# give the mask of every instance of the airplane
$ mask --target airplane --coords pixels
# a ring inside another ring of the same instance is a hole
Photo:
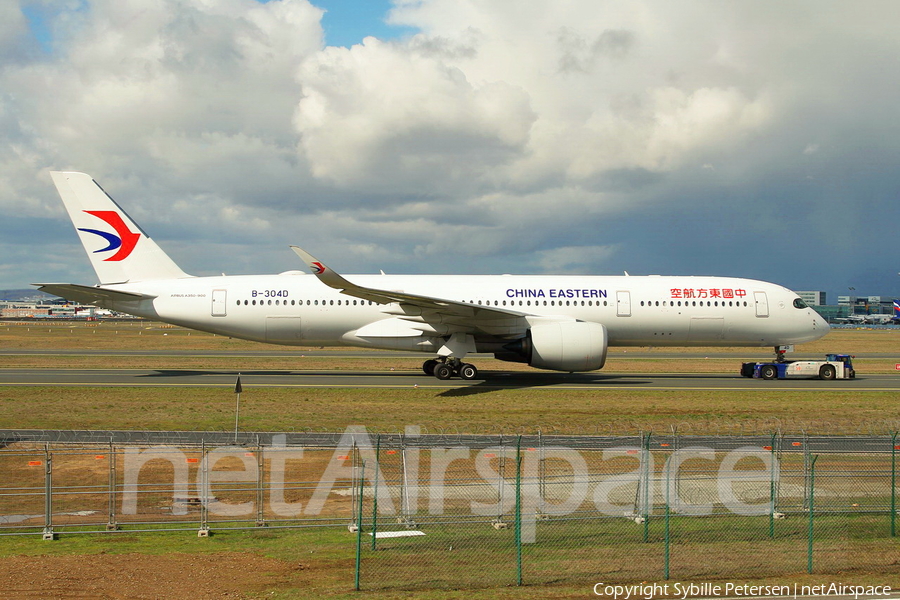
[[[847,317],[837,318],[833,320],[837,323],[864,324],[874,324],[878,325],[891,324],[900,324],[900,300],[893,300],[893,314],[883,314],[877,313],[861,315],[850,315]]]
[[[834,323],[845,324],[864,324],[866,321],[866,315],[850,315],[846,317],[838,317],[833,319]]]
[[[865,316],[864,323],[869,324],[886,324],[890,323],[895,322],[896,318],[894,315],[888,314],[870,314]]]
[[[297,270],[277,274],[197,277],[186,274],[88,174],[73,172],[50,173],[99,280],[97,285],[54,283],[35,284],[40,290],[72,300],[192,329],[273,344],[315,346],[344,346],[420,352],[432,356],[423,362],[422,371],[443,381],[455,376],[465,380],[478,379],[478,368],[463,360],[471,353],[489,353],[499,360],[526,363],[535,368],[573,373],[602,369],[610,346],[773,346],[778,357],[787,347],[821,338],[829,332],[829,324],[793,292],[773,283],[739,278],[703,276],[425,275],[355,275],[344,277],[301,248],[291,247],[313,275]]]

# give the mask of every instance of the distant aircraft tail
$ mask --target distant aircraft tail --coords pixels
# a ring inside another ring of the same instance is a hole
[[[894,316],[896,318],[900,318],[900,300],[895,299],[893,302]]]
[[[91,262],[101,284],[108,284],[188,277],[154,241],[143,232],[139,227],[88,174],[74,172],[51,172],[51,176]]]

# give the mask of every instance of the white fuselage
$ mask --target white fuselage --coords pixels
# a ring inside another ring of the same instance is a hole
[[[619,277],[587,276],[532,276],[358,275],[346,277],[357,285],[516,311],[528,317],[566,317],[606,326],[609,346],[780,346],[814,341],[829,332],[828,324],[811,308],[795,305],[796,293],[775,284],[746,279],[696,276],[641,276]],[[440,331],[415,331],[397,322],[397,304],[377,304],[344,294],[321,283],[315,276],[294,271],[279,275],[193,277],[112,285],[107,288],[153,295],[155,299],[107,303],[109,308],[195,329],[262,342],[291,345],[343,345],[433,352],[441,345]],[[495,352],[505,340],[501,329],[496,335],[476,337],[478,351]]]
[[[793,292],[773,284],[746,279],[711,277],[487,276],[410,276],[363,275],[344,277],[301,248],[290,246],[313,276],[295,270],[278,275],[197,277],[188,276],[88,174],[75,172],[51,172],[51,176],[101,284],[95,287],[66,283],[35,284],[44,291],[107,308],[204,331],[263,342],[290,345],[341,345],[435,353],[437,358],[424,361],[423,371],[443,380],[455,375],[474,380],[478,369],[462,360],[470,352],[491,352],[499,359],[565,372],[591,371],[604,366],[608,346],[786,346],[815,340],[828,333],[828,325]]]

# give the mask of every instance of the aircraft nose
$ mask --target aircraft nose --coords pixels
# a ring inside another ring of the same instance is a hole
[[[830,325],[827,322],[822,316],[815,312],[814,311],[813,322],[813,329],[818,332],[823,336],[827,334],[831,329]]]

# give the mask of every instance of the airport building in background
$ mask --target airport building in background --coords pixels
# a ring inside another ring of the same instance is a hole
[[[84,305],[76,303],[69,303],[61,300],[48,302],[0,301],[0,318],[7,319],[82,319],[95,320],[101,318],[134,318],[129,315],[119,314],[109,310],[100,308],[90,305]]]
[[[822,291],[797,291],[796,293],[808,304],[813,307],[821,316],[830,322],[839,322],[847,318],[871,315],[893,315],[893,301],[896,296],[880,295],[859,296],[853,295],[843,295],[837,296],[837,305],[828,305],[826,299],[826,293]]]
[[[826,296],[826,292],[822,291],[798,291],[796,292],[804,302],[811,306],[823,306],[827,305]]]

